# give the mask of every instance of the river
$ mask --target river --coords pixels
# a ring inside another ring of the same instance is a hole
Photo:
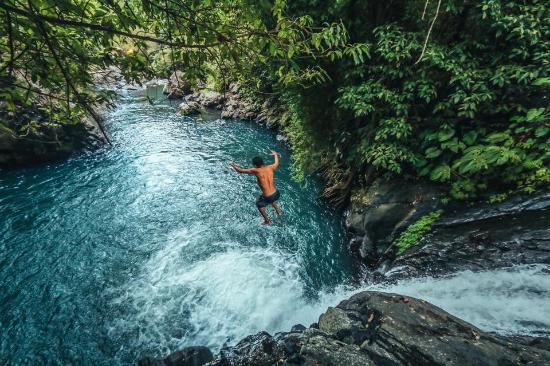
[[[180,117],[174,104],[157,101],[152,104],[135,95],[125,95],[105,121],[114,146],[75,156],[68,160],[17,171],[0,171],[0,281],[0,364],[68,364],[121,365],[132,364],[145,355],[160,356],[187,345],[210,345],[215,351],[226,341],[232,342],[259,330],[283,331],[298,323],[309,325],[328,306],[361,289],[373,288],[420,296],[488,330],[504,333],[542,334],[550,329],[547,315],[550,285],[547,267],[535,266],[478,274],[464,273],[442,279],[413,279],[390,286],[357,285],[341,218],[316,199],[322,186],[313,176],[300,183],[291,179],[290,152],[275,133],[249,122],[218,119],[215,115]],[[282,158],[277,177],[283,213],[271,226],[263,226],[254,204],[258,191],[253,177],[238,174],[227,168],[230,161],[246,166],[255,154],[269,160],[269,149],[280,151]]]

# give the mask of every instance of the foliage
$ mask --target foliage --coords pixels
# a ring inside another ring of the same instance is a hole
[[[309,170],[325,171],[333,188],[345,195],[351,178],[358,177],[357,183],[366,185],[376,177],[420,177],[446,186],[453,199],[473,199],[486,192],[497,195],[531,191],[550,184],[550,110],[547,97],[550,93],[550,10],[546,1],[460,0],[323,1],[319,0],[218,0],[127,0],[123,1],[75,0],[7,0],[0,2],[0,16],[5,20],[0,35],[0,92],[5,108],[32,102],[40,95],[61,120],[77,121],[84,113],[94,115],[93,107],[113,96],[92,88],[96,72],[116,65],[129,82],[153,76],[166,76],[176,69],[183,70],[190,82],[207,83],[222,90],[231,81],[239,81],[250,95],[276,99],[286,109],[280,123],[292,141],[296,177]],[[10,126],[0,126],[6,134]]]
[[[472,199],[485,192],[529,192],[549,184],[550,146],[550,107],[546,96],[550,95],[550,8],[545,1],[504,1],[494,0],[470,1],[444,0],[422,59],[417,63],[431,22],[436,12],[437,2],[428,2],[424,20],[422,15],[426,1],[355,2],[342,0],[332,7],[322,9],[325,20],[340,19],[349,31],[352,42],[365,43],[368,52],[363,63],[356,65],[345,60],[338,60],[326,68],[336,93],[327,92],[327,86],[315,87],[316,92],[308,93],[298,90],[301,111],[299,122],[286,127],[292,137],[294,131],[310,131],[310,135],[301,139],[325,143],[302,144],[306,150],[296,152],[298,169],[310,166],[299,158],[322,154],[342,166],[358,166],[363,173],[373,169],[378,177],[420,177],[448,186],[451,196],[456,199]],[[307,112],[315,109],[312,105],[329,113]]]
[[[429,232],[432,227],[437,220],[443,212],[442,210],[438,210],[430,213],[423,216],[417,221],[411,225],[403,232],[400,235],[393,243],[397,249],[397,256],[402,254],[413,246],[417,244],[424,235]]]
[[[332,59],[349,57],[359,62],[363,59],[364,47],[360,44],[349,44],[346,29],[337,21],[314,28],[309,15],[288,16],[286,2],[282,0],[251,2],[244,0],[235,1],[187,0],[178,1],[138,0],[113,1],[85,0],[5,0],[0,3],[0,16],[4,21],[0,35],[0,91],[10,103],[30,103],[38,95],[46,97],[52,105],[61,105],[66,111],[66,120],[75,120],[73,113],[84,112],[98,119],[93,107],[113,96],[92,88],[97,73],[111,66],[117,66],[127,81],[138,81],[155,76],[166,76],[170,71],[183,70],[191,83],[204,82],[214,71],[219,78],[251,75],[249,69],[268,61],[276,63],[277,81],[284,85],[295,83],[305,84],[325,80],[326,74],[317,66],[300,68],[294,59],[311,57]]]

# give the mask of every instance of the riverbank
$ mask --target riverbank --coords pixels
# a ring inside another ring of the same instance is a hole
[[[44,106],[39,103],[27,105],[14,105],[8,108],[7,102],[2,101],[0,105],[0,119],[4,128],[0,133],[0,169],[13,169],[26,167],[67,158],[73,153],[77,151],[94,149],[106,142],[92,117],[85,117],[78,123],[68,123],[57,120],[55,116],[49,115],[41,110]]]

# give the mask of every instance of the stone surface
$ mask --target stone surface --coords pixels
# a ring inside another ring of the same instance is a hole
[[[225,347],[217,358],[204,364],[210,366],[322,365],[327,366],[355,365],[370,366],[459,366],[468,365],[491,366],[516,365],[550,365],[550,355],[544,340],[501,337],[486,333],[473,326],[422,300],[395,294],[367,291],[356,294],[320,316],[318,325],[319,329],[312,328],[273,335],[263,332],[245,338],[232,347]],[[168,364],[142,363],[143,366]]]
[[[389,182],[377,180],[366,190],[358,190],[353,192],[350,207],[346,214],[346,226],[352,235],[350,242],[351,249],[368,264],[375,266],[383,256],[387,255],[386,251],[394,239],[409,225],[424,215],[439,208],[440,204],[441,193],[437,187],[423,184],[417,184],[396,180]]]
[[[16,106],[16,110],[10,111],[0,101],[0,120],[2,125],[12,130],[13,132],[0,128],[0,168],[18,168],[46,162],[67,157],[75,151],[85,149],[92,149],[104,142],[103,138],[92,119],[88,117],[78,124],[64,124],[51,119],[38,109],[39,104],[27,106]],[[30,129],[26,129],[30,121],[36,121]]]
[[[222,110],[222,118],[229,118],[247,120],[256,120],[258,116],[261,111],[261,106],[260,106],[244,97],[239,93],[240,87],[236,84],[232,84],[229,89],[226,93],[226,100]]]
[[[166,357],[167,358],[160,359],[149,357],[143,359],[138,362],[138,366],[201,366],[213,360],[213,354],[207,347],[199,346],[192,347],[187,347],[182,350],[173,353]]]
[[[199,113],[201,110],[201,105],[197,102],[191,100],[189,101],[185,101],[183,102],[179,105],[180,113],[181,114],[185,116],[193,115]]]
[[[191,84],[187,80],[183,72],[178,70],[173,73],[172,74],[165,85],[163,91],[164,94],[167,94],[167,99],[178,99],[190,93],[191,93]]]
[[[387,275],[390,279],[422,275],[438,275],[463,270],[480,270],[507,267],[518,264],[550,263],[550,191],[544,191],[532,195],[515,197],[504,202],[490,205],[483,204],[455,209],[448,209],[436,223],[431,233],[427,235],[416,245],[400,256],[393,262]]]

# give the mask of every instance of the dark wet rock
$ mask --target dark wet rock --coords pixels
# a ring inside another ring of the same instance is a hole
[[[505,338],[513,343],[517,343],[537,348],[550,352],[550,338],[537,337],[525,336],[510,336]]]
[[[192,347],[187,347],[182,350],[173,353],[166,357],[167,358],[160,359],[149,357],[143,359],[138,362],[138,366],[202,366],[213,360],[213,354],[207,347],[199,346]]]
[[[441,191],[435,186],[423,184],[417,184],[396,180],[389,182],[377,180],[367,190],[358,190],[353,193],[350,207],[346,214],[346,226],[352,235],[350,243],[350,248],[369,264],[374,265],[383,257],[394,239],[409,225],[424,215],[440,208]]]
[[[319,329],[312,328],[273,335],[263,332],[245,338],[232,347],[226,348],[221,356],[206,365],[213,366],[314,365],[373,365],[448,366],[479,365],[489,366],[516,365],[550,365],[550,354],[544,346],[536,347],[545,341],[520,338],[516,339],[503,337],[487,333],[449,314],[443,310],[422,300],[395,294],[367,291],[355,295],[333,308],[329,308],[319,319]]]
[[[303,331],[307,329],[304,325],[300,324],[298,324],[294,325],[291,329],[291,332],[299,332]]]
[[[183,72],[179,71],[175,71],[170,77],[164,87],[163,93],[166,94],[168,99],[178,99],[190,93],[191,93],[191,85],[185,76]]]
[[[497,204],[483,204],[451,210],[447,209],[445,213],[436,223],[431,233],[427,235],[415,246],[397,258],[391,265],[387,274],[389,278],[397,278],[422,275],[436,275],[450,273],[461,270],[481,270],[507,267],[519,264],[550,263],[550,192],[546,191],[527,196],[519,196]]]
[[[75,151],[85,149],[91,149],[103,143],[104,141],[94,121],[89,117],[77,124],[65,124],[50,118],[35,105],[25,106],[16,106],[14,111],[5,107],[4,102],[0,102],[0,117],[1,125],[11,130],[0,129],[0,168],[17,168],[51,161],[67,157]]]

